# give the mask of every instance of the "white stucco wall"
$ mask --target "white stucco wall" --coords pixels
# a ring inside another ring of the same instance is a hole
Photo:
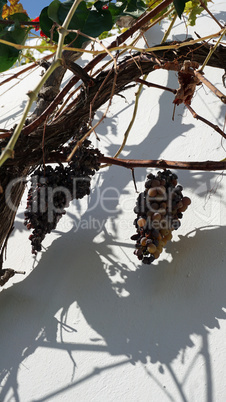
[[[47,236],[43,244],[46,249],[35,261],[30,252],[29,233],[23,224],[24,198],[18,213],[13,234],[9,240],[6,267],[26,271],[26,277],[16,276],[1,290],[0,327],[0,402],[61,401],[101,402],[108,401],[154,401],[223,402],[226,398],[225,372],[226,368],[226,291],[226,254],[225,250],[226,220],[224,195],[226,190],[225,172],[176,171],[185,194],[191,197],[192,204],[184,215],[181,226],[157,262],[149,266],[141,265],[133,254],[135,244],[129,239],[134,232],[133,222],[135,215],[133,211],[136,197],[130,171],[119,167],[112,167],[97,173],[91,196],[82,202],[73,203],[53,234]],[[122,155],[126,158],[184,160],[220,160],[225,157],[225,141],[212,129],[193,119],[182,105],[177,108],[173,123],[173,95],[149,88],[143,90],[139,105],[138,116]],[[92,139],[107,155],[113,155],[120,145],[132,113],[136,88],[132,88],[124,94],[126,99],[116,97],[104,123],[100,125],[97,132],[101,140],[99,145],[93,134]],[[31,89],[40,72],[35,72],[0,97],[0,127],[11,126],[17,121],[25,104],[27,90]],[[226,108],[207,88],[199,87],[191,106],[200,114],[223,128]],[[177,81],[175,72],[156,71],[149,76],[150,81],[177,88]],[[209,17],[200,17],[195,31],[201,36],[220,29]],[[206,77],[222,91],[226,93],[221,80],[222,70],[206,68]],[[226,21],[226,6],[224,1],[214,1],[211,8],[221,20]],[[184,39],[186,31],[183,22],[178,21],[172,33],[174,39]],[[142,191],[147,170],[135,169],[138,190]],[[163,28],[157,27],[151,37],[147,37],[150,44],[160,41]],[[97,119],[102,114],[98,110]]]

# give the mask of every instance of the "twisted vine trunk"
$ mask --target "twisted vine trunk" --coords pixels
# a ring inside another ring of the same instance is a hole
[[[54,122],[46,126],[45,133],[44,157],[47,162],[52,151],[60,151],[63,144],[76,135],[83,124],[89,121],[90,115],[90,104],[98,91],[98,94],[92,106],[92,116],[104,103],[110,99],[114,80],[116,78],[115,94],[119,94],[140,77],[144,74],[151,73],[157,64],[155,59],[152,54],[144,54],[137,53],[132,56],[127,57],[122,61],[118,63],[116,76],[114,70],[101,72],[95,79],[93,86],[81,90],[76,99]],[[40,147],[43,135],[43,125],[28,135],[21,135],[17,143],[15,150],[15,158],[6,162],[0,170],[0,185],[4,191],[0,195],[0,248],[1,248],[13,224],[17,209],[19,205],[26,185],[25,180],[31,169],[43,162],[43,151]],[[175,51],[169,50],[159,50],[155,52],[155,55],[162,64],[162,68],[166,68],[164,66],[167,61],[179,60],[182,64],[184,60],[192,60],[203,63],[209,51],[209,46],[197,43],[195,45],[185,46]],[[226,65],[226,48],[221,46],[212,56],[208,63],[209,66],[225,69]],[[48,89],[49,99],[44,101],[51,102],[59,90],[60,81],[52,78],[52,96]],[[42,100],[41,105],[38,105],[38,115],[42,112],[47,103]],[[0,146],[4,147],[7,140],[1,140]]]
[[[22,168],[16,167],[9,169],[5,168],[0,170],[0,181],[3,192],[0,196],[0,220],[1,224],[0,229],[0,249],[8,235],[13,225],[15,218],[16,213],[26,186],[26,178],[29,171],[29,167]]]

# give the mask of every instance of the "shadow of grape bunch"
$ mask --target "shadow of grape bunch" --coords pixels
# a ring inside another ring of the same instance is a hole
[[[173,258],[171,264],[167,261],[159,261],[157,265],[133,267],[129,261],[133,249],[126,250],[128,264],[114,262],[116,257],[108,241],[98,244],[92,244],[93,231],[83,231],[75,238],[73,230],[54,241],[50,249],[43,256],[37,268],[25,280],[2,292],[0,296],[2,308],[0,314],[1,328],[0,341],[2,346],[0,368],[2,387],[1,400],[6,394],[11,386],[17,394],[17,378],[19,368],[24,359],[34,353],[38,347],[43,346],[43,341],[48,341],[48,348],[61,348],[69,354],[74,350],[83,350],[82,342],[77,344],[80,335],[77,327],[67,320],[67,313],[75,301],[86,322],[104,341],[105,345],[101,350],[112,355],[124,355],[134,362],[140,361],[146,363],[149,358],[152,363],[169,365],[177,356],[179,351],[193,346],[191,334],[204,335],[207,328],[219,328],[218,319],[224,319],[226,303],[225,285],[226,279],[224,248],[222,242],[226,234],[226,226],[209,230],[198,230],[191,236],[180,236],[180,241],[169,244],[167,251],[171,253]],[[54,317],[61,308],[62,332],[67,324],[75,329],[72,333],[72,342],[58,342],[57,337],[57,328],[59,323]],[[89,354],[100,347],[91,339]],[[204,353],[207,360],[209,352],[207,348]],[[119,279],[112,281],[117,272]],[[53,259],[59,249],[58,258]],[[104,265],[101,257],[107,261]],[[74,259],[70,258],[74,251]]]

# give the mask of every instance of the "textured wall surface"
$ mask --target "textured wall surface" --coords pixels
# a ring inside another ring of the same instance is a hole
[[[55,232],[45,238],[43,251],[35,261],[30,252],[29,233],[23,224],[23,212],[26,205],[26,196],[19,209],[14,231],[9,241],[7,267],[26,271],[26,277],[14,277],[0,293],[0,327],[0,401],[77,401],[85,402],[124,401],[153,401],[224,402],[226,393],[225,377],[226,363],[226,291],[226,255],[225,246],[226,228],[225,199],[226,184],[224,172],[176,171],[185,193],[192,199],[192,204],[184,215],[181,226],[158,260],[150,266],[141,265],[133,253],[135,244],[129,239],[134,232],[133,221],[135,217],[133,209],[137,195],[135,191],[130,171],[120,167],[111,167],[97,173],[90,198],[71,204],[66,216],[62,218]],[[178,106],[172,122],[173,94],[155,89],[144,88],[139,104],[138,115],[122,155],[126,158],[184,160],[191,161],[220,160],[225,157],[225,142],[218,133],[193,118],[183,106]],[[99,142],[92,135],[92,140],[106,154],[113,155],[121,144],[124,133],[130,121],[136,88],[124,92],[125,98],[116,97],[106,119],[98,128]],[[27,90],[32,88],[40,73],[40,69],[30,74],[29,79],[14,81],[3,87],[3,92],[17,82],[19,83],[0,97],[0,128],[9,127],[16,123],[24,108]],[[192,105],[196,112],[223,128],[226,108],[207,88],[201,86],[196,92]],[[148,79],[153,82],[177,89],[177,78],[175,72],[155,71]],[[202,37],[212,32],[219,32],[219,27],[207,16],[198,19],[195,30]],[[225,94],[221,78],[224,70],[205,69],[205,76]],[[222,20],[226,21],[226,6],[224,1],[214,1],[210,9]],[[174,40],[185,40],[186,31],[184,23],[178,20],[172,34]],[[157,27],[147,38],[149,44],[157,44],[161,39],[164,27]],[[142,191],[147,170],[142,168],[135,170],[138,191]],[[100,118],[102,112],[98,111],[96,119]],[[187,33],[194,35],[190,26]]]

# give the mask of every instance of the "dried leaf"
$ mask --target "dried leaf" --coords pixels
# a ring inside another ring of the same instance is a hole
[[[9,0],[10,6],[7,5],[7,4],[3,6],[2,17],[4,19],[5,19],[12,15],[16,13],[23,13],[27,14],[26,9],[25,11],[22,5],[23,4],[18,4],[20,0]]]
[[[190,105],[193,96],[196,88],[197,87],[195,86],[200,84],[200,80],[194,75],[194,69],[197,69],[199,66],[198,62],[184,61],[183,67],[181,69],[178,74],[179,87],[175,96],[173,103],[176,105],[183,103],[186,105]]]

